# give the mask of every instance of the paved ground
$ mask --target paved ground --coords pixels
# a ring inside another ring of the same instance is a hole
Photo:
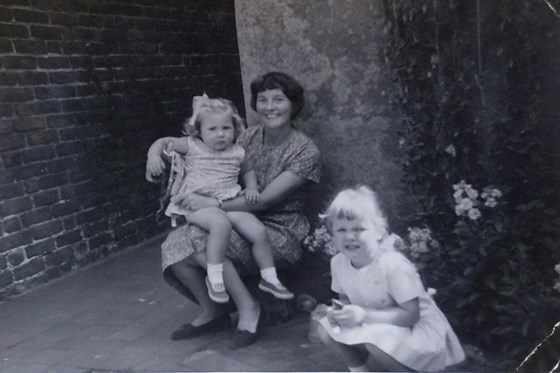
[[[121,372],[249,371],[345,371],[345,367],[320,345],[312,343],[307,339],[308,315],[300,314],[289,322],[278,326],[264,328],[262,337],[256,344],[237,351],[228,351],[224,342],[233,330],[186,341],[170,341],[169,336],[175,328],[193,318],[198,306],[184,298],[165,284],[160,273],[159,245],[163,237],[159,237],[84,270],[79,271],[62,279],[0,303],[0,373],[36,373]]]

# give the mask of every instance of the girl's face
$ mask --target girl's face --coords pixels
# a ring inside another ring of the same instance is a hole
[[[264,126],[270,128],[277,128],[289,125],[292,108],[292,104],[291,102],[281,89],[274,89],[270,90],[266,90],[258,93],[256,101],[256,110],[259,115]]]
[[[221,151],[225,150],[233,144],[234,136],[234,125],[230,114],[226,112],[222,113],[207,112],[200,115],[200,135],[203,142],[212,149],[217,151]]]
[[[332,223],[332,232],[336,249],[350,260],[355,267],[360,268],[367,265],[372,261],[376,251],[377,245],[377,238],[379,235],[373,224],[369,223],[359,218],[350,219],[343,217],[340,218],[336,217]]]

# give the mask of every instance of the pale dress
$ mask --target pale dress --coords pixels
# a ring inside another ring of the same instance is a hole
[[[309,231],[308,221],[303,212],[311,184],[319,181],[321,164],[319,151],[314,142],[299,130],[285,143],[279,146],[269,146],[264,143],[263,126],[250,126],[236,142],[245,149],[245,158],[256,174],[260,192],[273,180],[283,172],[289,172],[304,178],[307,182],[268,210],[254,213],[265,226],[272,248],[275,265],[278,269],[290,269],[295,267],[302,257],[301,241]],[[162,245],[162,267],[165,280],[184,295],[193,300],[192,294],[175,276],[169,267],[193,254],[205,250],[207,232],[193,224],[185,224],[174,229],[168,236]],[[259,269],[253,258],[250,243],[233,229],[226,255],[232,261],[241,275],[258,273]]]
[[[213,150],[197,137],[191,136],[186,138],[187,150],[186,154],[171,153],[170,196],[185,195],[192,192],[222,200],[226,200],[237,196],[241,190],[238,180],[245,154],[244,149],[236,143],[222,151]],[[175,219],[179,215],[187,217],[191,211],[180,205],[170,202],[164,214]],[[175,226],[174,219],[171,225]]]
[[[464,353],[457,337],[447,320],[434,301],[427,293],[412,263],[399,252],[391,251],[382,254],[368,266],[358,269],[354,268],[348,258],[340,253],[331,258],[332,290],[347,296],[351,303],[365,308],[380,309],[397,306],[397,303],[402,303],[418,297],[420,308],[420,319],[413,327],[402,327],[391,324],[365,324],[350,328],[333,328],[325,317],[319,321],[334,340],[348,345],[361,344],[373,344],[402,364],[415,371],[439,371],[450,365],[454,365],[464,360]]]

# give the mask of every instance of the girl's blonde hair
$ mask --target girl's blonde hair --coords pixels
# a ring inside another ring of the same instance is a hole
[[[328,230],[332,233],[332,228],[333,220],[337,218],[345,218],[350,220],[359,219],[374,225],[380,234],[377,240],[381,240],[388,235],[388,228],[387,221],[380,207],[376,193],[366,186],[360,186],[358,187],[345,189],[338,193],[329,206],[324,214],[319,215]]]
[[[200,114],[205,113],[222,113],[231,115],[233,126],[234,124],[234,142],[238,137],[246,128],[245,121],[239,114],[237,109],[232,101],[222,98],[217,98],[211,99],[205,94],[202,96],[195,96],[193,99],[193,115],[183,124],[183,133],[186,135],[200,137],[200,129],[201,123],[200,118]]]

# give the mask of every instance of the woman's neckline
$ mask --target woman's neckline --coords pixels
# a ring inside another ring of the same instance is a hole
[[[279,136],[279,139],[275,139],[273,143],[268,142],[265,131],[266,133],[266,128],[262,127],[262,136],[263,136],[262,140],[264,145],[271,148],[275,148],[280,147],[290,142],[290,140],[294,137],[297,132],[297,130],[290,122],[289,129],[286,133]]]

